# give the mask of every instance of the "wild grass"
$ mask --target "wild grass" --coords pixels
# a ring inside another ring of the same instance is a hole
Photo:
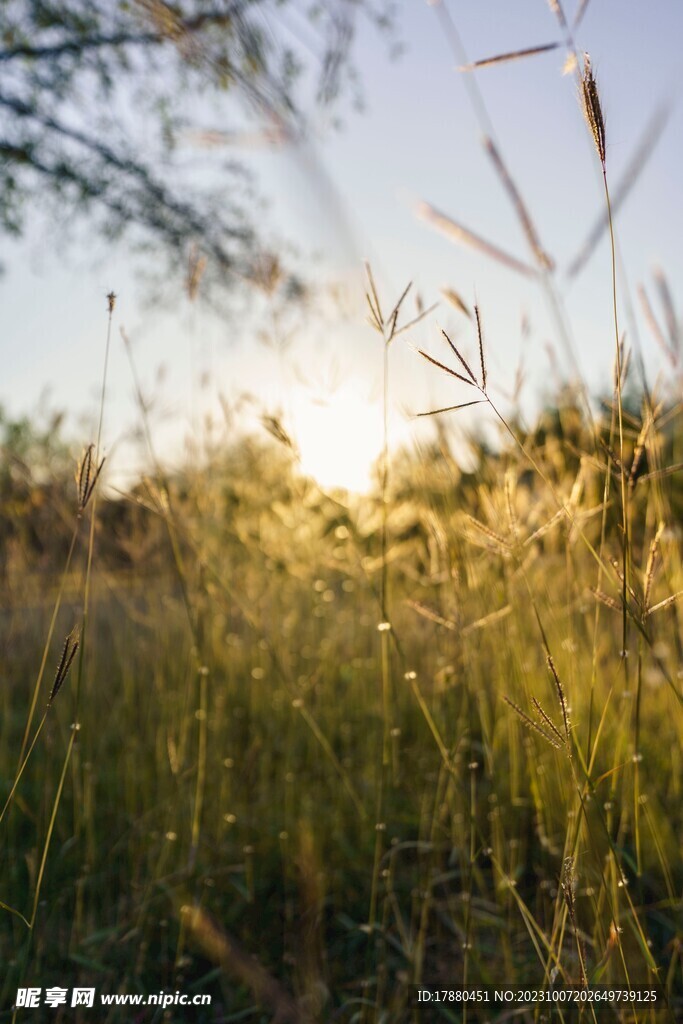
[[[3,547],[6,684],[0,693],[0,1019],[24,1018],[12,1005],[19,985],[95,986],[102,993],[210,992],[213,1006],[192,1011],[195,1021],[399,1022],[484,1019],[473,1009],[414,1006],[414,986],[657,987],[658,1007],[585,1008],[581,1020],[674,1021],[683,1013],[681,671],[681,403],[674,391],[629,385],[626,346],[619,334],[615,245],[606,171],[606,142],[597,86],[587,63],[581,80],[588,121],[603,172],[610,234],[616,359],[612,394],[597,406],[580,380],[528,427],[504,409],[487,360],[486,312],[449,289],[444,296],[469,324],[468,344],[425,327],[430,310],[405,315],[407,288],[392,305],[367,269],[369,321],[381,346],[385,432],[374,491],[360,498],[325,492],[298,469],[296,440],[275,415],[264,415],[267,437],[209,444],[175,474],[162,468],[131,345],[126,343],[150,473],[120,499],[99,495],[107,369],[116,296],[110,294],[98,430],[67,487],[63,472],[3,476],[3,502],[22,511]],[[391,350],[418,326],[425,331],[415,366],[448,376],[454,402],[432,411],[436,440],[416,453],[392,451],[389,434]],[[421,211],[432,224],[542,284],[557,315],[558,340],[572,352],[552,263],[497,146],[477,86],[472,86],[489,156],[523,226],[532,262],[521,261],[425,204]],[[470,436],[466,461],[443,427],[443,415],[479,404],[500,433],[497,447]],[[658,277],[663,330],[643,289],[645,312],[675,369],[679,358],[678,325],[670,292]],[[472,63],[462,57],[453,24],[444,22],[465,73],[555,47],[555,43]],[[130,1020],[129,1011],[112,1008],[106,1021]],[[189,1019],[174,1007],[162,1019]],[[517,1019],[549,1019],[527,1009]]]
[[[665,474],[681,409],[658,409],[644,437],[649,405],[638,411],[625,411],[625,473],[640,442],[646,448],[631,488],[631,590],[627,610],[636,635],[628,684],[623,673],[619,513],[602,505],[606,457],[592,455],[591,429],[571,403],[545,415],[532,433],[513,432],[497,456],[479,446],[477,468],[465,473],[443,437],[434,449],[395,458],[375,497],[346,503],[299,476],[290,449],[251,441],[211,453],[211,464],[139,489],[117,529],[134,566],[124,574],[112,553],[99,571],[95,550],[77,732],[75,687],[63,683],[2,823],[2,900],[33,924],[28,952],[26,922],[6,913],[2,918],[3,1002],[10,1006],[19,982],[94,984],[107,991],[210,990],[215,997],[210,1019],[269,1019],[275,1004],[292,1019],[412,1020],[411,984],[582,983],[657,984],[673,1001],[680,992],[681,780],[678,592],[683,587],[675,509],[681,505],[677,477]],[[38,593],[16,565],[11,605],[3,609],[11,685],[3,690],[3,778],[14,778],[40,638],[49,633],[54,608],[44,578]],[[90,547],[84,542],[74,555],[53,633],[64,636],[78,614]],[[382,601],[382,572],[391,579],[391,606]],[[670,1020],[663,1010],[636,1019]],[[66,665],[54,643],[49,661]],[[103,524],[115,512],[100,501]]]

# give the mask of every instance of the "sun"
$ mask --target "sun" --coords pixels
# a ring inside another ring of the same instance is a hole
[[[372,467],[382,451],[382,415],[380,405],[363,396],[362,388],[356,389],[348,382],[323,399],[301,399],[293,412],[294,432],[300,453],[302,470],[326,489],[340,488],[350,492],[365,493],[371,488]]]

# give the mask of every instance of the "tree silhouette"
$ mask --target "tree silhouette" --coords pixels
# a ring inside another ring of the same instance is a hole
[[[271,265],[249,212],[249,183],[240,162],[222,163],[220,179],[206,167],[188,172],[188,134],[208,111],[226,113],[225,94],[240,100],[245,110],[257,113],[272,137],[291,138],[301,132],[303,123],[295,98],[295,84],[302,71],[316,79],[318,101],[328,104],[336,95],[346,72],[356,19],[361,9],[381,23],[388,22],[383,0],[327,0],[314,9],[293,0],[31,0],[0,0],[0,233],[22,234],[28,212],[43,206],[63,225],[81,216],[96,216],[101,229],[114,239],[125,233],[151,245],[174,266],[207,270],[206,279],[228,283],[234,279],[258,277]]]

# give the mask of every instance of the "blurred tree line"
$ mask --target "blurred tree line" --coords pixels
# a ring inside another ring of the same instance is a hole
[[[379,557],[382,517],[379,485],[373,494],[358,500],[323,490],[300,473],[294,447],[266,435],[248,436],[236,431],[229,443],[219,441],[202,457],[188,458],[183,467],[168,475],[141,477],[126,496],[104,490],[97,506],[97,564],[106,571],[156,575],[172,570],[165,521],[168,495],[183,533],[188,565],[196,563],[198,551],[214,550],[217,558],[234,564],[250,562],[305,577],[330,558],[338,531],[351,542],[357,556],[374,564]],[[389,529],[394,561],[428,577],[436,543],[449,543],[463,533],[462,517],[473,516],[495,530],[505,529],[505,509],[497,509],[501,479],[512,470],[518,492],[524,492],[531,530],[557,518],[556,498],[515,447],[508,444],[496,449],[479,436],[457,443],[437,419],[434,441],[416,451],[401,450],[392,456],[389,497]],[[62,414],[47,414],[45,421],[11,417],[0,409],[0,580],[10,601],[12,588],[33,573],[39,580],[56,582],[64,566],[76,522],[77,509],[75,475],[78,457],[64,438]],[[535,453],[554,489],[567,502],[579,486],[584,528],[599,531],[606,456],[613,460],[612,474],[619,475],[614,452],[608,452],[609,424],[604,420],[599,432],[600,456],[594,452],[595,439],[576,402],[567,394],[542,412],[534,425],[513,424],[522,443]],[[648,487],[638,485],[653,470],[667,488],[674,515],[683,515],[683,493],[676,470],[678,406],[659,412],[664,427],[639,451],[637,415],[626,436],[625,461],[634,509],[647,502]],[[618,538],[619,509],[608,507],[607,531]],[[553,546],[552,533],[541,542]],[[632,538],[639,548],[645,538]]]

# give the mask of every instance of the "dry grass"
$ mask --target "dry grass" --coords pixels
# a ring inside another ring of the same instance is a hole
[[[608,509],[600,569],[590,551],[600,545],[603,460],[585,456],[578,489],[579,451],[591,452],[591,432],[576,408],[564,407],[554,428],[547,421],[463,474],[454,492],[443,449],[393,461],[384,494],[345,506],[297,476],[291,447],[238,446],[164,484],[169,498],[123,531],[126,548],[153,551],[134,573],[93,568],[89,650],[83,672],[78,735],[61,788],[64,745],[71,745],[75,691],[62,687],[49,730],[33,750],[2,826],[5,852],[1,898],[30,923],[37,870],[45,867],[33,932],[7,914],[0,942],[10,969],[4,998],[25,972],[117,989],[206,986],[227,1018],[262,998],[292,1019],[364,1016],[408,1021],[410,984],[495,979],[547,985],[553,970],[566,982],[655,983],[679,991],[678,930],[681,822],[677,595],[683,580],[675,523],[681,497],[676,476],[664,475],[681,410],[660,412],[644,436],[636,420],[626,433],[626,471],[641,437],[643,469],[631,489],[633,592],[627,599],[633,637],[628,680],[622,668],[620,547],[617,521]],[[34,650],[53,612],[33,596],[33,611],[7,609],[12,677],[18,683],[4,694],[5,776],[12,777]],[[380,630],[382,565],[389,566],[391,630]],[[148,546],[156,522],[178,544]],[[382,679],[383,666],[391,687],[390,724]],[[39,855],[52,824],[51,856]],[[65,605],[56,630],[74,610]]]
[[[432,332],[445,357],[420,347],[417,367],[447,375],[455,404],[420,414],[434,418],[436,441],[417,454],[391,452],[389,429],[391,347],[429,317],[431,307],[405,317],[407,289],[390,305],[367,267],[368,320],[383,349],[384,438],[374,493],[355,499],[327,493],[298,471],[297,441],[278,416],[263,414],[264,439],[210,443],[178,473],[166,474],[153,446],[153,426],[128,345],[150,475],[119,502],[98,498],[108,355],[116,296],[107,296],[107,340],[97,441],[86,449],[68,493],[60,472],[51,481],[23,480],[19,541],[3,548],[7,600],[0,607],[9,681],[0,694],[0,963],[0,1013],[7,1016],[18,985],[94,985],[102,992],[209,991],[214,1005],[196,1021],[344,1021],[355,1024],[461,1019],[442,1007],[426,1018],[410,1004],[414,985],[657,986],[659,1008],[626,1008],[613,1018],[659,1024],[683,1013],[681,902],[683,822],[681,735],[681,435],[683,406],[674,393],[626,388],[627,361],[618,326],[616,272],[612,280],[616,365],[612,400],[596,410],[579,382],[528,429],[506,411],[487,364],[482,311],[448,288],[444,297],[468,320],[469,344]],[[431,225],[538,283],[556,301],[555,267],[487,124],[485,148],[524,231],[531,261],[527,263],[423,203],[421,214]],[[470,437],[468,471],[440,416],[478,403],[500,432],[497,449]],[[580,83],[586,117],[603,172],[614,270],[613,222],[607,185],[605,120],[588,60]],[[644,290],[641,299],[657,339],[677,371],[680,329],[665,277],[656,276],[663,329]],[[471,64],[456,53],[469,81],[487,64],[519,60],[559,46],[554,42]],[[193,297],[204,265],[197,251],[187,281]],[[574,42],[561,5],[553,3],[571,55]],[[58,665],[50,691],[43,681],[50,664]],[[484,123],[488,118],[474,84],[473,98]],[[33,726],[40,699],[49,707]]]

